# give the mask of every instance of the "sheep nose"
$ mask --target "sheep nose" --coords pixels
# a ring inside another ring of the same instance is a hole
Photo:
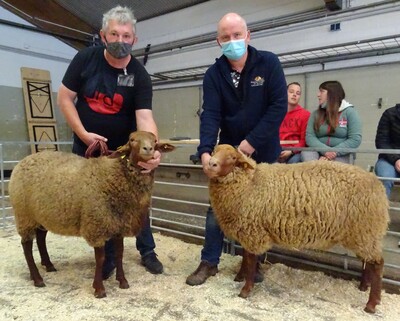
[[[216,160],[212,158],[209,160],[209,167],[211,168],[212,167],[216,167],[218,165]]]
[[[153,147],[143,147],[144,151],[148,153],[153,152]]]

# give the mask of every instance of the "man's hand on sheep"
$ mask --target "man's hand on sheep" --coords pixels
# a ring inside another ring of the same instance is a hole
[[[245,155],[249,157],[253,154],[255,150],[252,145],[249,144],[247,140],[243,140],[238,147],[238,150],[242,152]]]
[[[139,160],[138,165],[142,167],[143,169],[141,172],[144,174],[149,173],[153,170],[158,167],[161,161],[161,154],[159,151],[155,151],[153,159],[148,160],[147,162],[142,162],[140,161]]]
[[[100,141],[107,142],[108,140],[108,139],[102,136],[95,133],[89,132],[85,132],[84,134],[79,136],[80,139],[88,146],[89,146],[93,143],[99,140]]]
[[[209,162],[211,158],[211,155],[208,153],[203,153],[201,156],[202,165],[203,167],[203,171],[206,175],[206,176],[210,178],[212,177],[212,173],[210,171]]]

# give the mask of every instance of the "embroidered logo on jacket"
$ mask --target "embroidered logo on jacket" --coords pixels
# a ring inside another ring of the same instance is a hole
[[[340,119],[339,122],[339,127],[347,127],[347,119]]]
[[[261,76],[257,76],[254,78],[255,79],[251,81],[251,87],[261,86],[263,85],[265,81],[264,78],[261,77]]]

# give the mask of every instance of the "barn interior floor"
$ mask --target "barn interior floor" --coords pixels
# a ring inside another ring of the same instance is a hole
[[[0,266],[0,321],[19,320],[41,321],[46,320],[89,320],[105,321],[156,320],[166,321],[181,320],[244,320],[248,321],[269,320],[319,320],[323,321],[346,320],[398,320],[400,313],[400,295],[383,291],[381,305],[377,306],[376,315],[370,315],[362,311],[368,298],[368,293],[357,290],[358,282],[330,277],[321,272],[300,270],[279,263],[271,264],[263,264],[265,278],[264,282],[255,286],[249,298],[245,299],[237,297],[243,284],[232,281],[239,268],[241,257],[223,253],[219,267],[219,273],[200,286],[192,287],[185,284],[185,278],[198,266],[201,246],[156,233],[154,234],[157,246],[157,253],[164,266],[165,272],[161,275],[153,275],[145,271],[140,264],[140,259],[132,238],[125,240],[125,254],[124,263],[126,276],[130,284],[130,289],[119,289],[115,276],[104,282],[108,297],[101,299],[94,298],[91,285],[94,272],[94,256],[93,251],[82,238],[65,237],[52,234],[48,234],[48,246],[50,255],[58,271],[54,273],[46,273],[43,268],[39,268],[46,284],[42,289],[34,287],[30,278],[22,251],[19,237],[14,228],[0,230],[0,255],[2,259]],[[35,245],[35,259],[39,261]]]

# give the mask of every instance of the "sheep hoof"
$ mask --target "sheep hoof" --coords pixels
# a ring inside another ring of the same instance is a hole
[[[46,269],[47,272],[55,272],[58,270],[53,266],[47,266]]]
[[[121,282],[120,280],[119,288],[124,289],[128,289],[129,287],[129,282],[128,284],[127,280],[122,280]]]
[[[249,296],[249,292],[245,290],[241,290],[240,295],[239,293],[239,297],[243,298],[247,298]]]
[[[365,312],[373,314],[375,313],[375,306],[374,306],[367,304],[365,308],[364,309]]]
[[[44,280],[37,280],[39,281],[34,281],[34,286],[37,287],[44,287],[46,286],[44,282],[42,281]]]
[[[94,294],[95,297],[98,298],[104,298],[106,297],[106,293],[105,290],[96,291],[98,290],[96,290]]]

